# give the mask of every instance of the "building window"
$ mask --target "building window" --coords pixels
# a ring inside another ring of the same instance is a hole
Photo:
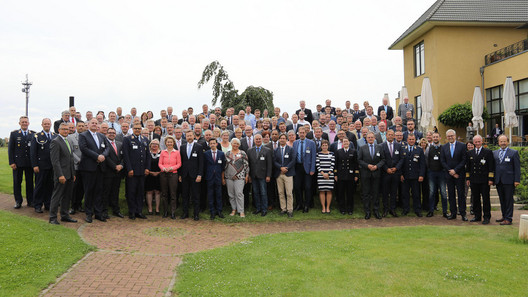
[[[414,46],[414,54],[415,72],[415,76],[417,77],[424,74],[425,72],[425,60],[424,47],[424,43],[423,41],[418,44]]]
[[[415,104],[416,108],[415,113],[414,119],[415,118],[417,122],[416,121],[416,126],[418,126],[419,121],[420,123],[422,113],[421,96],[422,95],[419,95],[415,97]]]
[[[519,119],[519,127],[515,127],[512,132],[513,135],[518,135],[522,136],[528,134],[528,78],[523,80],[515,81],[514,85],[516,104],[516,113]],[[504,109],[502,97],[504,90],[503,84],[495,87],[486,89],[486,105],[491,119],[488,123],[489,127],[494,127],[497,122],[502,127],[503,123]]]

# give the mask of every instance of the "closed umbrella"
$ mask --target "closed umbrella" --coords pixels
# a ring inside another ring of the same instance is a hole
[[[511,141],[511,131],[513,127],[518,127],[518,123],[517,116],[515,112],[516,108],[515,99],[515,93],[513,84],[512,77],[508,76],[505,83],[504,88],[503,98],[504,110],[504,122],[505,128],[509,128],[509,136]]]
[[[427,128],[427,127],[436,125],[436,121],[432,114],[434,105],[431,86],[429,78],[425,77],[423,81],[422,86],[420,101],[421,101],[422,113],[421,117],[420,124],[423,128]]]
[[[402,88],[400,92],[400,103],[403,103],[403,99],[406,98],[408,98],[408,92],[406,87],[404,86],[402,86]]]
[[[477,135],[479,129],[483,129],[484,125],[482,116],[483,112],[483,99],[480,87],[476,86],[474,91],[472,103],[472,111],[473,117],[472,119],[473,125],[477,130]]]

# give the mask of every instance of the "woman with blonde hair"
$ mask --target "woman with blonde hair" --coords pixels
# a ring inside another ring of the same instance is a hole
[[[156,209],[156,215],[160,215],[160,189],[161,191],[160,182],[160,169],[159,164],[160,152],[159,139],[153,139],[149,145],[151,157],[151,167],[149,168],[150,172],[148,176],[146,176],[145,181],[145,187],[146,197],[148,209],[148,214],[153,216],[153,208],[152,203],[155,199]]]

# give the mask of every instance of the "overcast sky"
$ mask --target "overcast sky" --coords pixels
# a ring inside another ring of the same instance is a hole
[[[49,117],[53,120],[60,118],[60,112],[68,107],[68,96],[75,96],[77,111],[103,110],[107,113],[120,105],[127,113],[133,105],[140,111],[153,110],[157,119],[160,110],[172,105],[179,116],[182,109],[191,106],[200,111],[203,103],[211,104],[211,84],[198,91],[197,83],[205,66],[216,59],[222,64],[241,93],[248,85],[261,86],[274,92],[274,104],[289,112],[297,108],[299,100],[304,99],[310,109],[330,98],[333,106],[344,106],[344,101],[360,102],[367,100],[377,107],[384,93],[389,93],[392,104],[403,83],[403,51],[389,51],[388,47],[435,1],[398,0],[356,1],[244,1],[2,1],[0,13],[0,137],[7,137],[11,130],[18,128],[18,117],[25,113],[25,94],[20,91],[27,72],[32,83],[29,108],[30,128],[39,131],[42,117]]]

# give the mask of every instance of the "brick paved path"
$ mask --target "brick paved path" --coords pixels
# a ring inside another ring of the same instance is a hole
[[[105,223],[94,220],[92,224],[83,223],[84,213],[74,216],[80,223],[61,224],[66,227],[76,229],[83,240],[97,247],[97,251],[88,254],[71,268],[53,284],[42,292],[41,296],[172,296],[172,289],[176,276],[176,269],[185,253],[190,253],[222,246],[259,234],[270,233],[327,230],[376,227],[426,225],[468,225],[460,220],[448,221],[438,215],[432,218],[405,217],[379,220],[373,219],[367,221],[360,219],[293,221],[262,223],[238,223],[226,224],[204,220],[196,222],[192,220],[172,220],[149,216],[149,220],[130,220],[113,217]],[[0,209],[6,210],[36,218],[47,220],[48,214],[38,214],[26,206],[18,210],[13,209],[14,202],[12,195],[0,194]],[[516,210],[514,223],[518,224],[520,214],[527,214],[528,212]],[[500,212],[492,212],[492,218],[500,217]]]

